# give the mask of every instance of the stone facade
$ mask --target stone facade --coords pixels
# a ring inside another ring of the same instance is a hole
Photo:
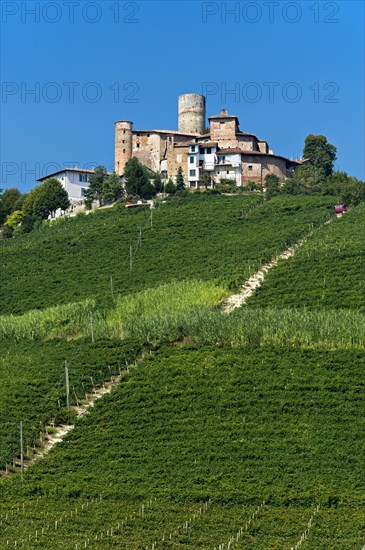
[[[206,101],[205,96],[198,94],[185,94],[178,97],[178,123],[179,131],[190,133],[203,133],[205,126],[205,107]]]
[[[197,188],[202,174],[208,171],[212,186],[223,178],[231,179],[239,186],[251,181],[264,183],[266,175],[270,173],[277,175],[281,182],[285,180],[302,161],[295,161],[273,154],[265,140],[259,139],[253,134],[240,131],[238,117],[229,114],[225,108],[217,115],[209,117],[210,133],[202,134],[205,118],[205,98],[197,94],[187,94],[179,97],[179,130],[133,130],[132,122],[120,121],[115,124],[115,170],[118,175],[123,175],[125,164],[133,155],[154,172],[160,172],[166,180],[170,178],[174,181],[179,167],[183,169],[184,177],[189,187]],[[191,154],[194,154],[194,166],[189,166]]]

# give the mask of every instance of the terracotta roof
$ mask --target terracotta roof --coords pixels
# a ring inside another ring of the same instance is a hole
[[[258,141],[264,141],[266,140],[259,139],[255,134],[241,131],[240,131],[236,133],[237,136],[241,136],[239,135],[245,136],[249,136],[253,137]]]
[[[291,160],[289,159],[280,155],[277,155],[269,153],[263,153],[259,151],[242,151],[242,153],[246,156],[260,155],[263,156],[278,158],[282,159],[292,164],[297,165],[302,163],[297,161]]]
[[[217,153],[218,155],[221,154],[234,154],[247,152],[239,148],[227,148],[225,149],[219,149]]]
[[[192,141],[187,141],[183,142],[178,142],[174,143],[174,148],[179,147],[187,147],[191,145],[197,145],[196,142]]]
[[[279,158],[284,160],[294,165],[298,165],[303,163],[303,161],[299,160],[291,160],[287,158],[280,155],[276,155],[268,153],[264,153],[259,151],[255,151],[243,150],[237,148],[233,148],[229,149],[220,149],[217,153],[217,155],[238,154],[240,154],[244,156],[265,156],[273,158]]]
[[[198,145],[202,147],[211,147],[219,145],[216,143],[218,142],[208,141],[206,142],[199,142]]]
[[[238,122],[238,117],[234,115],[230,115],[229,113],[221,113],[216,115],[208,117],[208,120],[215,119],[236,119]]]
[[[196,139],[201,140],[203,140],[211,137],[209,136],[211,135],[209,131],[209,133],[203,134],[202,134]]]

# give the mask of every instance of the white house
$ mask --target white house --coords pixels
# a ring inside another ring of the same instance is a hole
[[[57,178],[67,192],[71,203],[79,202],[84,199],[85,191],[89,185],[89,179],[90,175],[94,174],[94,171],[80,168],[67,168],[47,175],[37,180],[37,181],[42,182],[51,178]]]
[[[188,187],[197,187],[202,173],[205,172],[209,172],[211,176],[217,161],[217,157],[216,153],[217,149],[217,143],[207,141],[200,144],[192,144],[189,146],[188,163]]]

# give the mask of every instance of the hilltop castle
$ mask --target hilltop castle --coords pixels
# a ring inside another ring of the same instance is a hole
[[[184,177],[188,187],[197,189],[203,173],[207,173],[210,177],[212,184],[224,179],[232,180],[237,186],[243,186],[249,182],[264,183],[265,177],[268,173],[276,174],[282,182],[292,175],[293,169],[303,161],[293,161],[282,156],[274,155],[267,142],[258,138],[253,134],[241,131],[238,118],[224,109],[217,115],[209,117],[209,129],[205,129],[206,111],[206,103],[205,96],[197,94],[185,94],[178,97],[178,130],[133,130],[133,122],[122,120],[115,123],[115,172],[122,177],[126,162],[132,157],[136,157],[153,172],[160,172],[165,179],[170,178],[174,180],[179,166],[183,168]]]

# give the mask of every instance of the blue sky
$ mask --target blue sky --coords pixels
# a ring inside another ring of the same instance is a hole
[[[291,157],[301,155],[305,138],[309,133],[325,135],[338,149],[337,168],[364,180],[364,3],[360,1],[247,1],[235,2],[205,1],[56,1],[18,2],[2,0],[1,9],[1,188],[16,186],[24,192],[34,187],[36,178],[67,165],[86,167],[102,164],[111,170],[114,156],[114,121],[121,119],[133,120],[135,129],[177,129],[177,96],[183,93],[207,93],[207,116],[215,114],[223,107],[239,117],[241,130],[251,132],[268,141],[275,153]]]

